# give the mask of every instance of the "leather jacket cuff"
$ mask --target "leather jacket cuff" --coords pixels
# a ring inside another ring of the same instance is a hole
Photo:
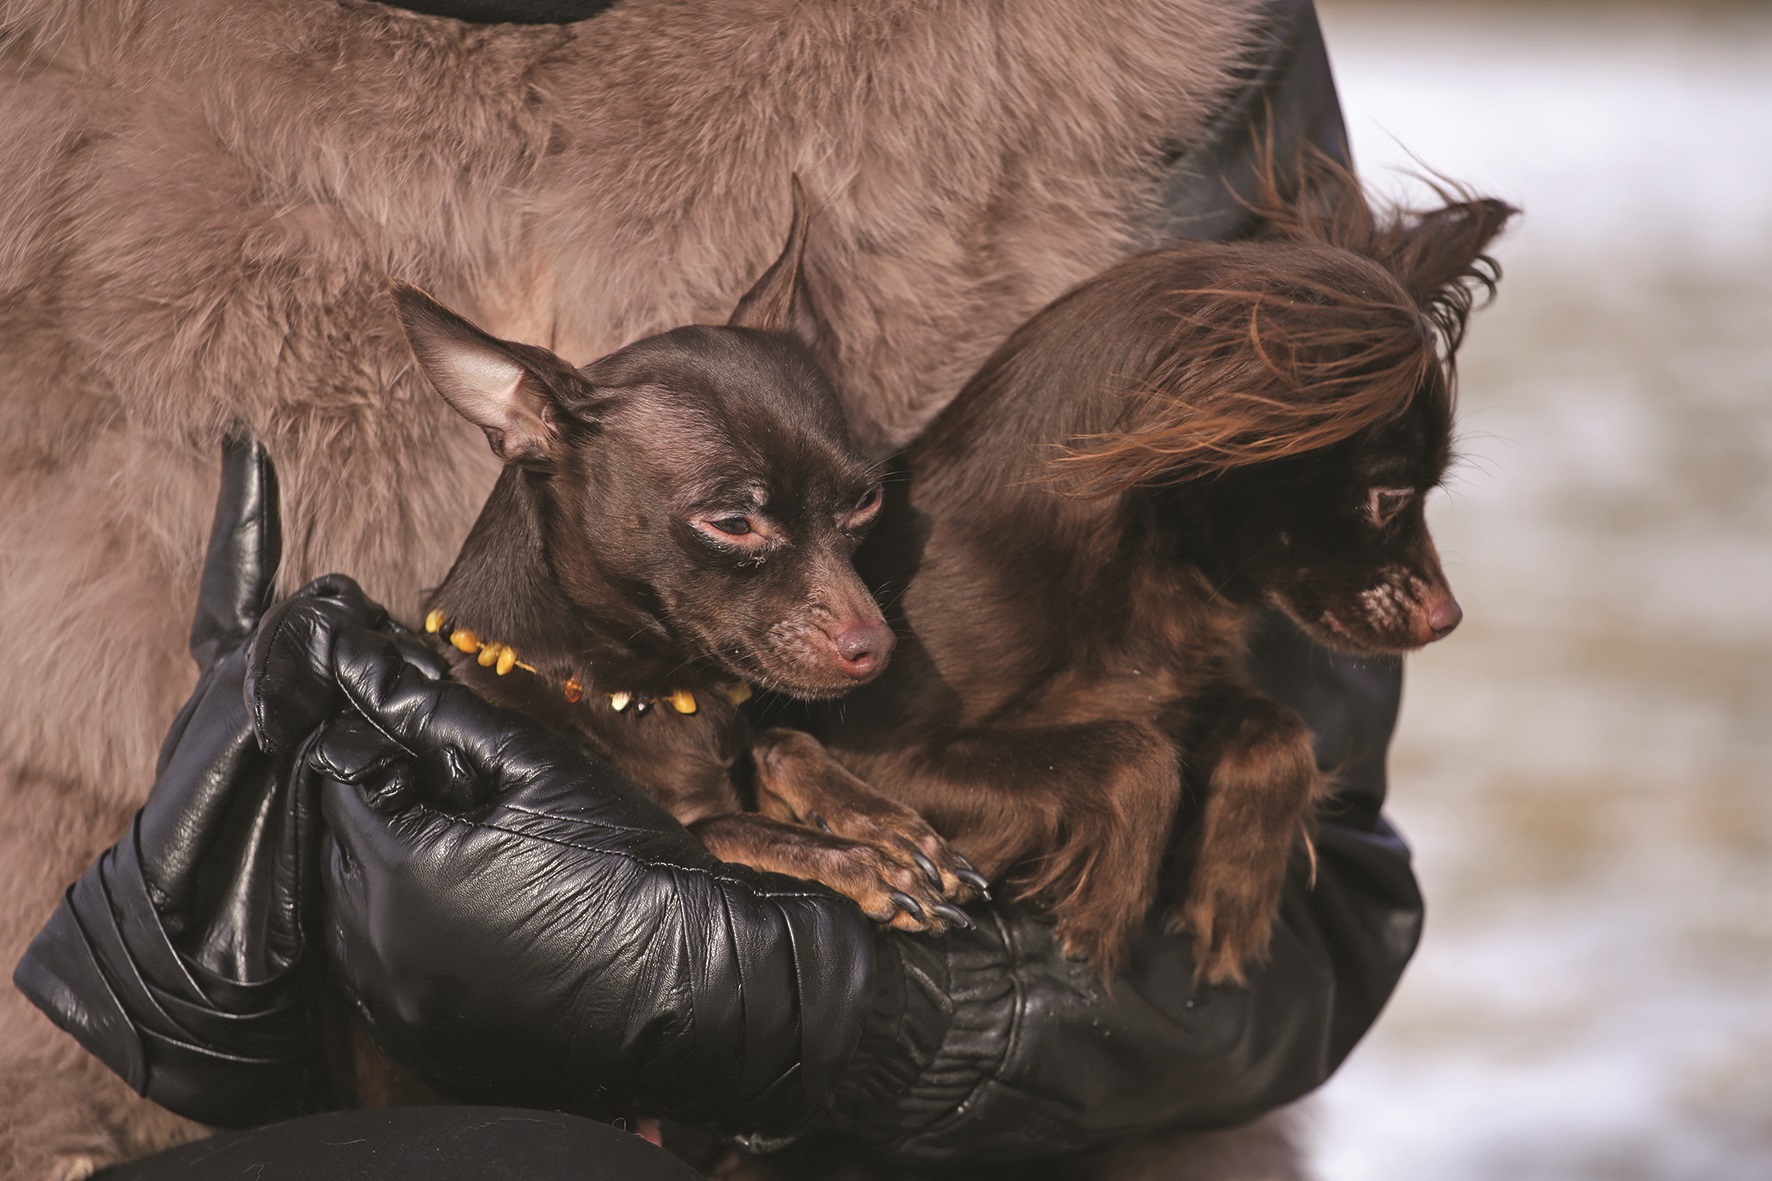
[[[326,1077],[313,1069],[310,991],[281,976],[261,981],[226,980],[178,953],[153,904],[140,867],[133,827],[130,837],[106,852],[68,891],[15,970],[13,982],[28,999],[141,1094],[185,1117],[219,1126],[246,1126],[300,1114],[315,1107]]]
[[[1018,1000],[1018,955],[1015,912],[998,907],[971,907],[979,926],[973,931],[953,931],[938,939],[912,935],[882,934],[880,989],[853,1063],[831,1107],[831,1126],[839,1135],[870,1143],[891,1158],[921,1159],[917,1146],[946,1123],[963,1122],[982,1085],[1000,1076],[1017,1021],[1026,1016]],[[1053,955],[1051,947],[1042,947],[1035,954]]]

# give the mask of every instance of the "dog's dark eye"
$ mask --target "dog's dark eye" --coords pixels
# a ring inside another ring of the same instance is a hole
[[[879,486],[875,486],[864,493],[856,504],[853,511],[857,513],[869,513],[877,507],[881,499],[882,491]]]
[[[708,523],[720,532],[733,536],[743,536],[752,533],[752,528],[749,518],[741,515],[735,515],[726,517],[711,519]]]
[[[1368,512],[1373,523],[1381,527],[1390,523],[1415,497],[1415,491],[1409,488],[1375,487],[1369,491]]]

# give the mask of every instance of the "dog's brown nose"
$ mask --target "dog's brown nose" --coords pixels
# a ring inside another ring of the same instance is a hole
[[[857,619],[848,620],[831,634],[841,670],[847,675],[858,680],[871,676],[885,664],[895,644],[895,639],[891,630],[883,620],[877,617],[871,620]]]
[[[1462,609],[1454,597],[1448,594],[1431,605],[1427,615],[1427,622],[1430,633],[1430,641],[1441,639],[1452,632],[1459,624],[1463,617]]]

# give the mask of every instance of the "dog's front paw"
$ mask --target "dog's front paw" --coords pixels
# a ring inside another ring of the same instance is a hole
[[[756,813],[727,813],[701,819],[690,829],[718,859],[821,884],[855,902],[869,919],[907,931],[940,932],[951,926],[972,927],[972,920],[958,907],[949,902],[924,870],[900,853],[824,831]]]
[[[897,850],[835,836],[826,838],[848,847],[810,877],[854,900],[868,918],[904,931],[940,933],[954,926],[970,929],[974,924],[964,911],[947,900],[940,887],[938,877],[904,858]]]
[[[916,869],[943,899],[965,902],[976,896],[990,897],[986,878],[913,809],[883,795],[836,762],[816,739],[799,731],[776,729],[759,734],[753,744],[759,811],[876,848],[902,864]]]

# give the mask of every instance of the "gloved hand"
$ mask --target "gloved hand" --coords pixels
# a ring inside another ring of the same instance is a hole
[[[15,970],[14,982],[34,1003],[139,1091],[181,1115],[212,1124],[249,1124],[293,1114],[317,1102],[324,1088],[310,1033],[311,960],[303,928],[304,896],[312,891],[319,822],[311,800],[287,775],[292,760],[267,757],[256,742],[243,695],[249,639],[268,598],[281,553],[275,478],[268,459],[256,443],[232,442],[225,448],[223,479],[189,645],[202,679],[165,739],[150,795],[127,833],[76,882]],[[326,612],[364,626],[376,626],[386,616],[360,596],[340,599],[322,588]]]
[[[1287,626],[1267,648],[1314,697],[1331,760],[1369,751],[1345,815],[1322,826],[1317,884],[1291,883],[1268,964],[1247,989],[1196,987],[1188,941],[1151,927],[1110,994],[1089,969],[1060,956],[1043,921],[1014,906],[974,907],[980,930],[931,939],[872,927],[853,905],[815,886],[717,862],[660,808],[576,742],[407,663],[383,634],[346,628],[317,650],[268,662],[292,670],[330,665],[355,714],[329,722],[302,757],[321,776],[334,968],[381,1048],[456,1099],[654,1113],[763,1144],[822,1121],[895,1157],[931,1161],[1062,1154],[1180,1121],[1207,1127],[1249,1118],[1320,1083],[1376,1014],[1413,946],[1419,904],[1405,851],[1360,789],[1382,786],[1382,738],[1359,719],[1387,726],[1396,704],[1394,670],[1338,666]],[[428,802],[434,791],[455,802],[482,801],[458,812]],[[253,686],[271,702],[284,688],[271,679]],[[285,642],[266,627],[259,644]]]
[[[254,649],[254,666],[290,670],[327,665],[357,714],[329,723],[304,750],[304,764],[325,778],[321,801],[329,831],[325,856],[334,970],[380,1048],[455,1099],[663,1115],[730,1134],[773,1136],[792,1132],[828,1102],[881,988],[875,930],[852,903],[815,885],[719,862],[663,809],[574,738],[497,707],[407,661],[385,634],[351,627],[318,639],[331,649],[303,648],[312,638],[266,624]],[[270,676],[251,686],[268,717],[288,683]]]

